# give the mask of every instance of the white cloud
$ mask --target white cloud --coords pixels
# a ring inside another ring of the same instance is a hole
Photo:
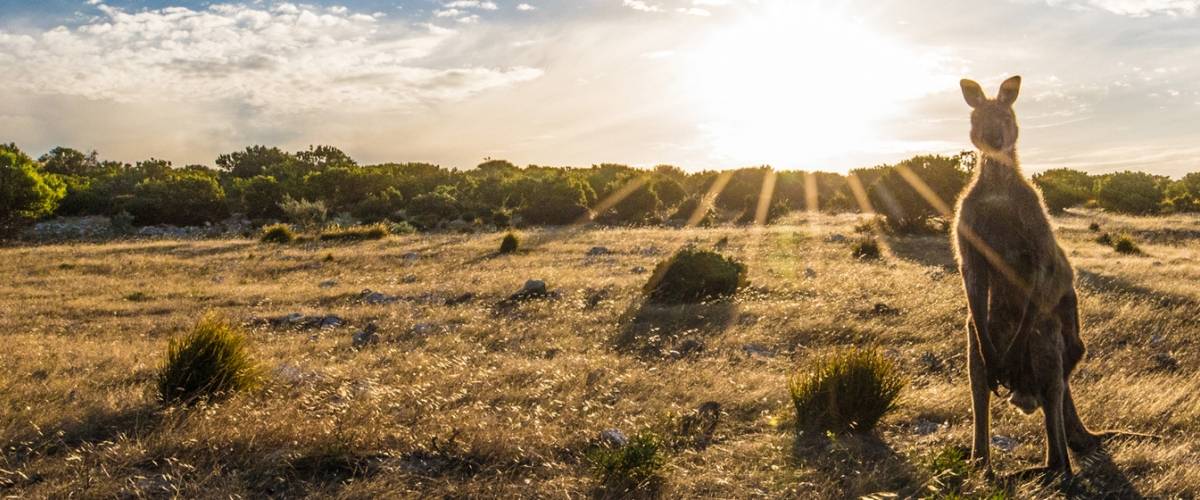
[[[497,10],[498,6],[494,2],[488,1],[464,0],[457,0],[446,3],[445,6],[449,8],[468,9]]]
[[[711,16],[711,12],[705,9],[694,7],[690,8],[678,8],[677,12],[685,14],[690,15],[705,17]]]
[[[1098,9],[1120,15],[1135,17],[1146,17],[1154,15],[1185,16],[1189,17],[1194,16],[1200,11],[1200,0],[1047,0],[1047,3],[1053,6],[1061,6],[1079,9]]]
[[[662,12],[663,10],[660,6],[649,4],[642,0],[623,0],[623,6],[636,10],[646,12]]]
[[[459,100],[489,89],[538,78],[543,72],[535,68],[426,67],[416,63],[458,33],[442,28],[413,29],[397,25],[384,25],[374,17],[339,8],[322,9],[310,6],[285,3],[269,8],[224,3],[201,10],[175,7],[129,13],[100,3],[101,16],[75,28],[59,27],[31,35],[0,32],[0,93],[52,96],[57,95],[123,103],[170,102],[229,104],[236,108],[274,115],[329,110],[402,110],[433,103]],[[472,4],[471,8],[490,9],[491,2],[459,2],[451,4]],[[478,16],[461,16],[459,22],[474,22]]]
[[[517,10],[522,11],[532,11],[537,9],[537,7],[527,3],[522,3],[516,6]]]

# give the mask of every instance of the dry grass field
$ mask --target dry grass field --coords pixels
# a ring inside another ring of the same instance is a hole
[[[397,236],[362,243],[273,245],[250,240],[147,240],[0,247],[0,497],[430,497],[579,498],[603,494],[584,454],[603,430],[674,432],[681,416],[709,400],[721,404],[721,418],[710,446],[670,446],[659,484],[640,494],[675,498],[826,498],[939,495],[929,460],[946,448],[969,446],[971,425],[964,356],[964,300],[946,236],[882,237],[884,259],[858,262],[849,255],[858,216],[794,215],[781,225],[759,228],[533,230],[524,233],[521,252],[496,256],[502,234]],[[1075,458],[1081,496],[1192,498],[1200,494],[1200,380],[1195,354],[1200,342],[1200,217],[1133,218],[1081,212],[1056,219],[1059,236],[1077,268],[1088,357],[1072,379],[1084,419],[1094,428],[1151,431],[1165,440],[1111,442],[1105,455]],[[909,377],[898,408],[869,436],[797,436],[787,376],[835,349],[875,346]],[[185,332],[208,311],[247,325],[250,348],[267,375],[263,386],[223,402],[189,409],[163,409],[153,386],[168,340]],[[747,262],[751,284],[729,302],[677,307],[644,306],[640,290],[656,264],[687,243],[711,248],[726,237],[722,252]],[[993,398],[995,467],[1000,475],[1040,463],[1042,421]],[[260,320],[292,313],[338,315],[346,324],[326,329],[274,326]],[[1097,243],[1092,221],[1108,232],[1132,234],[1145,253],[1125,256]],[[553,296],[505,307],[497,305],[531,279],[545,280]],[[351,336],[372,322],[379,327],[380,343],[356,350]],[[977,475],[962,488],[967,497],[1006,494]],[[1061,494],[1018,483],[1006,492],[1014,498]],[[588,255],[595,246],[607,247],[608,254]],[[384,294],[363,301],[364,289]]]

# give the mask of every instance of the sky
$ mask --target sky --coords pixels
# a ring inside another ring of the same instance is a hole
[[[1008,75],[1023,75],[1023,88],[1016,106],[1021,126],[1020,153],[1026,174],[1063,166],[1097,173],[1138,169],[1177,177],[1200,167],[1200,0],[354,0],[297,2],[156,0],[0,0],[0,138],[36,155],[59,145],[100,152],[100,157],[132,162],[153,157],[185,164],[212,164],[217,155],[260,143],[297,151],[315,143],[337,145],[362,163],[420,161],[467,169],[490,157],[522,165],[671,164],[694,170],[770,165],[780,168],[836,171],[897,161],[916,154],[969,150],[968,113],[957,80],[972,77],[991,94]]]

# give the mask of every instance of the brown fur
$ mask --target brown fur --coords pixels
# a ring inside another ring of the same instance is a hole
[[[1018,130],[1013,106],[1019,91],[1020,77],[1005,80],[996,99],[987,99],[978,84],[967,79],[961,82],[964,98],[973,109],[971,139],[981,153],[972,181],[959,201],[952,233],[968,301],[968,351],[975,429],[972,457],[981,467],[989,464],[989,395],[1003,385],[1012,391],[1010,401],[1028,414],[1042,407],[1046,429],[1046,471],[1068,477],[1072,474],[1066,448],[1087,452],[1099,444],[1099,436],[1090,432],[1079,419],[1070,393],[1069,376],[1085,353],[1080,333],[1073,270],[1062,248],[1057,243],[1039,192],[1022,176],[1016,154]]]

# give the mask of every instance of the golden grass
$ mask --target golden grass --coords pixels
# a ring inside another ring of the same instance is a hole
[[[495,256],[496,235],[410,235],[352,244],[267,245],[244,240],[123,242],[0,248],[0,331],[6,347],[0,359],[0,494],[33,497],[183,496],[460,497],[582,497],[597,490],[585,453],[602,429],[671,431],[673,418],[711,400],[720,403],[724,412],[712,446],[671,450],[659,492],[666,497],[777,497],[838,498],[884,492],[919,495],[932,475],[922,464],[945,446],[969,446],[971,421],[964,363],[964,300],[945,236],[881,237],[882,261],[856,261],[848,251],[858,217],[804,214],[786,224],[764,228],[642,229],[531,231],[525,252]],[[1118,442],[1109,447],[1114,466],[1089,462],[1080,475],[1094,492],[1118,492],[1127,487],[1152,498],[1199,494],[1200,377],[1192,357],[1200,324],[1200,219],[1117,217],[1088,212],[1058,218],[1060,237],[1078,268],[1088,359],[1073,378],[1082,413],[1091,426],[1161,433],[1165,442]],[[842,347],[876,347],[911,380],[896,411],[883,419],[874,438],[810,439],[796,434],[786,378],[792,371]],[[208,310],[250,325],[249,345],[268,375],[264,387],[218,404],[164,412],[153,397],[154,374],[169,338],[187,330]],[[640,290],[657,263],[688,242],[709,247],[724,236],[729,242],[722,251],[747,262],[751,285],[728,304],[666,307],[643,306]],[[1041,455],[1041,417],[1026,417],[997,401],[994,432],[1017,441],[1012,452],[993,451],[999,473],[1036,465]],[[349,324],[328,331],[275,328],[252,321],[293,312],[340,315]],[[1122,255],[1094,242],[1093,220],[1106,231],[1131,234],[1141,243],[1143,255]],[[542,279],[560,296],[495,308],[529,279]],[[377,324],[383,342],[357,351],[350,336],[369,323]],[[396,302],[371,306],[357,299],[364,288],[401,298]],[[682,339],[700,340],[705,348],[682,358],[670,354]],[[1179,368],[1164,368],[1154,355],[1171,352]],[[967,491],[987,491],[983,478],[973,477]],[[468,293],[475,298],[449,307],[444,300]],[[587,256],[592,246],[608,246],[610,255]],[[1042,494],[1023,485],[1017,496]]]

